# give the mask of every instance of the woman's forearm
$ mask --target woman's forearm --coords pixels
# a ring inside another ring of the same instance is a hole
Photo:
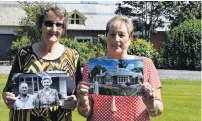
[[[93,104],[91,103],[90,102],[87,106],[83,107],[82,106],[78,104],[77,108],[80,115],[81,115],[86,118],[87,118],[91,115],[93,107]]]
[[[155,108],[151,109],[146,108],[148,109],[148,113],[149,113],[151,117],[155,117],[161,115],[161,114],[163,111],[163,104],[161,100],[155,100],[154,103],[154,107]]]

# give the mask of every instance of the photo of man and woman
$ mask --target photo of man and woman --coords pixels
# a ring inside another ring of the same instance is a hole
[[[75,89],[74,89],[70,87],[75,87],[75,82],[74,84],[73,78],[67,77],[66,73],[62,71],[50,71],[52,72],[47,72],[27,73],[18,73],[14,74],[12,79],[14,84],[13,91],[16,96],[16,100],[14,104],[14,108],[15,110],[26,109],[38,108],[63,105],[62,104],[67,95],[71,95],[72,93]]]

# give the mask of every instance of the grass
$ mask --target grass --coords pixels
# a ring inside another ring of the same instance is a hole
[[[162,84],[163,86],[162,91],[162,95],[164,106],[164,111],[162,115],[154,118],[151,118],[151,121],[201,121],[201,96],[200,98],[201,90],[201,82],[199,81],[175,80],[162,80]],[[7,121],[8,119],[8,114],[9,110],[8,110],[3,102],[1,95],[0,96],[0,121]],[[0,74],[0,93],[2,93],[2,90],[5,85],[7,77],[7,75],[5,74]],[[73,115],[73,121],[85,121],[85,118],[81,117],[78,113],[77,110],[74,110]]]

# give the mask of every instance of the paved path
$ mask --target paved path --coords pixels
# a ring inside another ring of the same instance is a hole
[[[201,71],[193,71],[177,70],[164,70],[158,69],[158,71],[160,79],[178,79],[193,80],[201,80]],[[0,73],[3,73],[8,74],[11,68],[11,66],[0,66]]]

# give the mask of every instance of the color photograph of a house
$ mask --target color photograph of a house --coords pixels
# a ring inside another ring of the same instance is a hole
[[[89,81],[93,86],[95,82],[99,84],[99,94],[104,95],[122,95],[129,96],[140,95],[140,89],[144,79],[143,74],[143,64],[142,60],[126,59],[122,60],[112,59],[89,59]],[[91,87],[94,88],[94,86]]]

